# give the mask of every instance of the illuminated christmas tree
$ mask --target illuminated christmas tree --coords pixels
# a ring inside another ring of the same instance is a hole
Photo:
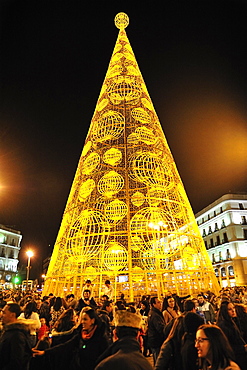
[[[63,295],[71,292],[79,296],[86,279],[90,279],[95,286],[94,291],[96,297],[100,297],[105,279],[110,280],[115,290],[115,298],[122,292],[131,300],[145,294],[164,294],[168,291],[176,292],[180,295],[191,294],[207,290],[218,292],[218,284],[202,238],[189,202],[172,156],[125,31],[129,21],[126,13],[119,13],[115,18],[115,24],[120,30],[104,82],[98,100],[65,209],[46,278],[44,294],[52,292],[56,295]]]

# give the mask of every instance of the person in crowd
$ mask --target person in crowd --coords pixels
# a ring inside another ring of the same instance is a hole
[[[179,311],[179,307],[177,303],[173,297],[171,296],[167,297],[165,297],[163,301],[163,305],[162,309],[165,322],[166,325],[173,319],[181,315],[181,312]]]
[[[141,331],[140,335],[142,339],[142,344],[143,354],[146,358],[147,357],[149,356],[148,352],[150,352],[148,346],[148,337],[147,333],[148,325],[148,316],[150,309],[149,303],[145,300],[141,302],[139,312],[142,317],[141,326]]]
[[[21,319],[28,320],[30,333],[30,342],[31,348],[35,346],[37,342],[37,331],[40,329],[41,325],[38,313],[37,312],[37,307],[36,302],[33,300],[29,302],[24,306],[24,310],[20,315],[18,319]]]
[[[29,329],[27,325],[23,322],[17,319],[21,313],[21,307],[16,303],[7,303],[3,309],[2,314],[2,321],[4,326],[4,330],[2,335],[0,339],[0,368],[4,370],[28,370],[31,357],[32,357],[32,353],[29,340]]]
[[[83,285],[82,291],[82,295],[83,297],[83,293],[85,290],[89,290],[90,291],[89,298],[90,300],[93,296],[93,286],[91,282],[91,280],[87,279],[84,286]]]
[[[182,370],[198,370],[197,363],[197,351],[195,347],[195,343],[196,333],[199,327],[204,324],[204,319],[195,313],[190,311],[184,315],[183,324],[184,334],[182,338],[181,344],[181,348]]]
[[[239,366],[233,361],[234,355],[231,347],[226,337],[223,332],[218,326],[214,325],[208,325],[204,324],[198,328],[196,335],[195,346],[198,352],[198,357],[200,361],[200,364],[199,368],[203,370],[240,370]]]
[[[135,370],[139,369],[146,370],[151,370],[152,368],[151,364],[147,360],[140,352],[140,346],[137,338],[138,338],[141,320],[140,315],[131,312],[126,310],[119,310],[115,312],[114,318],[115,328],[115,337],[116,341],[102,354],[98,360],[98,364],[94,370],[127,370]]]
[[[113,313],[112,315],[113,309],[113,303],[109,301],[107,301],[103,304],[102,308],[98,309],[97,312],[98,315],[105,324],[106,326],[106,334],[109,341],[110,342],[112,342],[112,328],[111,323],[113,319]]]
[[[153,356],[154,366],[158,357],[160,349],[164,340],[164,336],[163,332],[165,327],[165,323],[164,318],[162,314],[161,309],[162,304],[158,297],[152,297],[150,301],[151,307],[148,317],[148,345],[152,352]]]
[[[110,280],[106,280],[103,288],[103,294],[108,296],[109,300],[113,300],[114,296],[114,289],[110,282]]]
[[[240,304],[235,304],[235,308],[241,332],[244,340],[247,344],[247,315],[246,308],[247,310],[246,305],[238,303]]]
[[[55,299],[53,305],[50,309],[50,313],[51,319],[49,325],[50,323],[50,328],[52,329],[55,323],[62,313],[66,310],[65,305],[65,304],[64,300],[60,297],[55,297]]]
[[[75,331],[75,335],[69,340],[59,345],[47,349],[43,351],[33,349],[34,355],[40,355],[51,356],[58,355],[62,353],[67,353],[68,355],[66,361],[63,360],[63,363],[57,363],[53,370],[79,370],[83,369],[90,370],[94,370],[98,357],[105,351],[108,346],[108,340],[105,334],[105,326],[96,313],[94,309],[88,306],[83,308],[80,315],[80,324]]]
[[[49,298],[48,296],[44,296],[42,300],[42,303],[40,309],[39,316],[40,318],[44,318],[46,319],[46,323],[48,326],[51,319],[50,311]]]
[[[204,311],[199,310],[199,302],[197,298],[193,298],[192,301],[194,302],[195,306],[196,313],[201,317],[203,318],[204,322],[205,324],[206,322],[205,316],[203,312]]]
[[[82,298],[80,298],[76,307],[75,310],[79,312],[85,307],[90,307],[95,309],[97,308],[97,304],[93,297],[91,299],[90,296],[90,290],[84,290]]]
[[[222,301],[218,314],[217,322],[216,322],[226,336],[233,350],[235,357],[235,359],[241,370],[247,370],[247,360],[246,355],[247,345],[244,340],[241,334],[240,327],[239,329],[238,322],[236,312],[234,304],[228,301]]]
[[[7,303],[7,302],[4,298],[2,293],[0,293],[0,309],[3,309],[4,307]]]
[[[211,324],[215,323],[215,313],[213,305],[204,298],[203,294],[198,294],[197,298],[199,303],[198,310],[203,312],[203,313],[205,317],[206,323],[211,323]]]
[[[75,309],[75,308],[77,304],[77,300],[75,298],[74,294],[70,293],[72,294],[69,294],[67,295],[65,300],[66,302],[67,308],[71,308]]]
[[[42,338],[47,334],[45,333],[49,332],[49,328],[46,324],[46,322],[45,318],[40,318],[41,327],[39,328],[38,333],[38,340],[42,340]]]
[[[73,337],[74,333],[74,331],[76,328],[75,316],[75,312],[72,308],[68,308],[70,309],[65,310],[59,317],[55,323],[51,332],[51,347],[52,347],[65,342]]]

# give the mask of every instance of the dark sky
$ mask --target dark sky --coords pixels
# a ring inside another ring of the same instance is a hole
[[[22,232],[23,236],[21,258],[28,247],[34,248],[33,264],[39,265],[54,244],[64,209],[84,142],[119,30],[114,26],[114,16],[121,11],[126,12],[131,20],[126,31],[164,131],[194,211],[198,211],[227,192],[247,192],[247,1],[233,0],[140,1],[125,2],[69,0],[1,0],[1,21],[0,172],[0,223],[11,226]]]

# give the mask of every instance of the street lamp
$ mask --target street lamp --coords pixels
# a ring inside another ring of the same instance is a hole
[[[31,257],[33,256],[33,252],[30,250],[29,249],[26,253],[28,257],[27,269],[26,282],[26,292],[28,289],[28,284],[30,269],[30,265]]]

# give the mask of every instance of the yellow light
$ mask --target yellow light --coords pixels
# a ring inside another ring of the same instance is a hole
[[[33,257],[34,253],[32,252],[34,251],[28,250],[26,253],[28,257],[29,258]]]

